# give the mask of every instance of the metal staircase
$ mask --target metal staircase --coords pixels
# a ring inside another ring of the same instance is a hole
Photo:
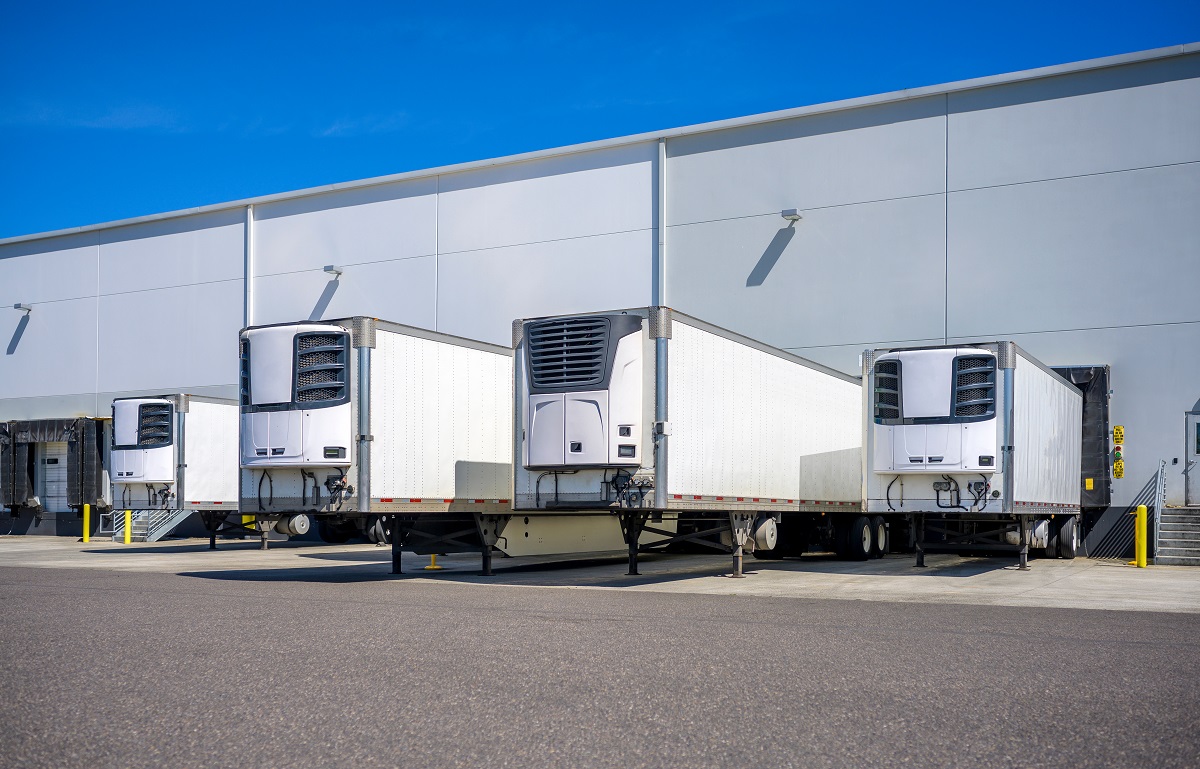
[[[1155,565],[1175,565],[1200,566],[1200,508],[1173,507],[1163,509],[1159,519]]]
[[[130,510],[130,538],[132,542],[156,542],[166,536],[194,512],[191,510],[181,509]],[[102,515],[98,536],[111,535],[112,541],[124,541],[125,510],[114,510]]]

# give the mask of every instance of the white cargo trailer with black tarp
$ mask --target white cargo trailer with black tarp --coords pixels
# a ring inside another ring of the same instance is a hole
[[[105,420],[82,417],[61,419],[19,420],[0,423],[0,503],[9,513],[1,528],[5,533],[80,536],[83,532],[83,508],[88,504],[94,513],[93,523],[109,506],[106,448],[107,425]]]
[[[111,481],[114,508],[111,521],[100,533],[112,532],[113,539],[123,538],[127,510],[132,541],[156,541],[173,532],[191,518],[200,518],[208,525],[218,514],[222,519],[238,510],[238,403],[234,400],[183,394],[120,398],[113,400],[112,411]]]
[[[514,323],[516,394],[513,511],[526,519],[563,511],[618,518],[633,574],[638,553],[698,545],[734,555],[734,574],[740,574],[743,551],[769,551],[776,548],[781,517],[802,511],[833,514],[860,509],[861,386],[858,379],[661,306],[599,313],[519,320]]]
[[[1031,548],[1073,558],[1079,543],[1083,401],[1080,389],[1010,341],[931,347],[868,350],[863,357],[864,376],[870,383],[864,394],[863,496],[875,530],[883,536],[891,523],[910,523],[919,566],[927,550],[979,551],[996,550],[1018,551],[1023,568]]]

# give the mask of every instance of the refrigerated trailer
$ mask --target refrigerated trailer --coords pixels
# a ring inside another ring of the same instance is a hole
[[[833,516],[861,509],[861,387],[858,379],[664,307],[650,307],[588,314],[525,319],[514,322],[515,378],[513,507],[516,515],[528,518],[564,510],[618,518],[632,574],[637,574],[637,555],[690,544],[733,554],[734,575],[741,575],[742,553],[775,550],[782,516],[802,512]]]
[[[1077,551],[1080,533],[1083,398],[1080,389],[1009,340],[989,343],[867,350],[862,358],[864,375],[863,498],[870,529],[854,532],[878,550],[890,531],[905,530],[922,566],[926,550],[1016,551],[1024,569],[1031,547],[1071,559]]]
[[[393,548],[393,570],[398,573],[402,549],[421,553],[480,552],[488,574],[493,549],[510,556],[598,552],[624,549],[616,523],[598,527],[593,520],[570,520],[567,515],[513,518],[511,506],[512,454],[512,349],[361,316],[347,319],[253,327],[241,332],[241,513],[256,516],[264,547],[268,527],[287,535],[304,535],[314,520],[324,540],[338,542],[359,534]]]
[[[101,532],[111,532],[114,539],[122,538],[128,516],[133,541],[158,541],[192,518],[201,518],[207,524],[216,517],[238,512],[238,401],[179,393],[147,397],[116,398],[112,405],[112,441],[110,457],[113,509],[111,522]]]

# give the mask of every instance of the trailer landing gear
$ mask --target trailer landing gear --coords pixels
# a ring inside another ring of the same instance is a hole
[[[731,578],[744,578],[743,570],[744,550],[753,535],[753,526],[756,516],[755,514],[741,513],[729,513],[732,544],[732,569]]]
[[[649,513],[638,510],[629,510],[621,512],[619,517],[622,534],[628,549],[628,567],[627,576],[639,576],[638,567],[638,555],[640,548],[640,538],[645,525],[649,518]]]

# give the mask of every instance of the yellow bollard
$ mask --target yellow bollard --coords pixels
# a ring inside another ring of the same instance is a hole
[[[90,505],[86,503],[83,507],[83,533],[82,540],[85,544],[90,542]]]
[[[444,568],[437,565],[436,560],[436,554],[431,554],[431,564],[423,568],[426,570],[441,570]]]
[[[131,544],[131,510],[125,510],[124,521],[124,544]]]
[[[1136,515],[1135,528],[1135,560],[1129,563],[1139,568],[1146,568],[1147,562],[1148,518],[1148,513],[1146,505],[1139,505],[1133,514]]]

